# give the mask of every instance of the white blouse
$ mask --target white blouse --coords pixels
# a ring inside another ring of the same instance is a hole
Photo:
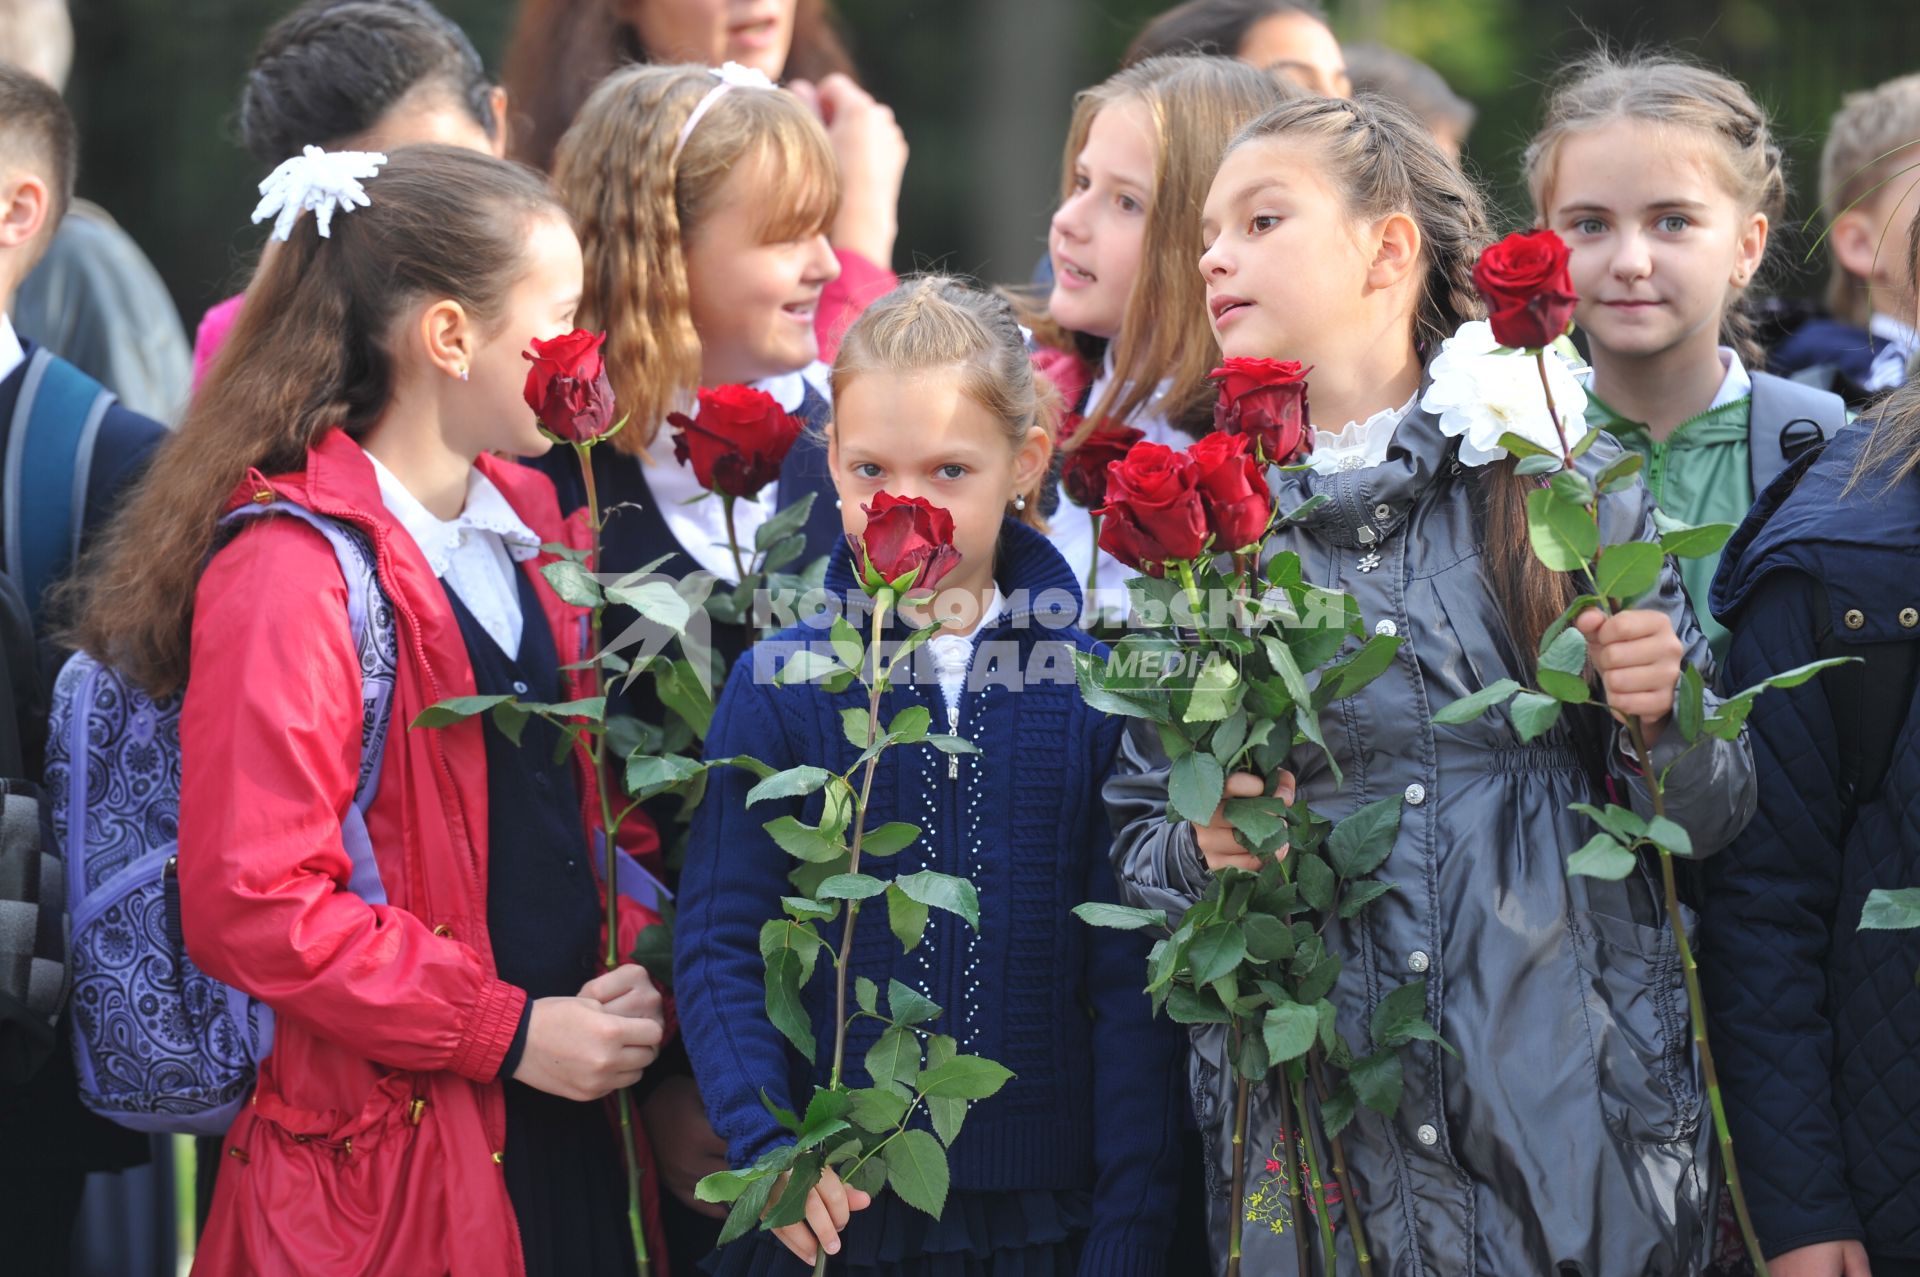
[[[518,656],[523,627],[515,563],[537,557],[541,539],[518,517],[499,490],[476,468],[469,473],[466,501],[462,512],[452,520],[442,520],[430,512],[379,459],[367,453],[375,472],[384,505],[418,545],[432,573],[445,582],[510,659]]]
[[[700,568],[729,583],[738,584],[739,577],[729,545],[724,502],[700,486],[691,466],[675,459],[674,430],[664,423],[641,460],[645,482],[672,536]],[[830,402],[829,368],[818,360],[803,370],[752,383],[753,387],[769,394],[789,413],[797,412],[804,402],[809,385]],[[756,530],[779,510],[779,480],[773,481],[755,499],[734,501],[734,530],[743,559],[750,560]]]

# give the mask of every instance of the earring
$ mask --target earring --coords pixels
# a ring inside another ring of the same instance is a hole
[[[836,511],[844,508],[844,503],[842,499],[836,497],[835,504]]]
[[[469,381],[469,370],[464,365],[457,371],[457,376],[460,381],[464,383]]]
[[[1016,511],[1020,512],[1024,512],[1027,507],[1027,497],[1023,494],[1018,494],[1014,499],[1013,504]]]

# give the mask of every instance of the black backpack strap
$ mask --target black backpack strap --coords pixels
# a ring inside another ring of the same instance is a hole
[[[1751,476],[1756,500],[1788,465],[1807,450],[1833,438],[1848,421],[1845,400],[1829,390],[1758,371],[1752,375],[1749,440]]]
[[[1920,671],[1920,639],[1855,643],[1843,642],[1835,631],[1826,582],[1815,580],[1817,654],[1821,660],[1847,656],[1860,659],[1821,674],[1832,713],[1839,750],[1840,783],[1850,827],[1854,814],[1877,795],[1892,762],[1894,748],[1907,721]]]

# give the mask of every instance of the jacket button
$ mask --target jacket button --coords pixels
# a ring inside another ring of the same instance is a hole
[[[1425,952],[1416,950],[1409,954],[1407,962],[1408,968],[1415,973],[1424,973],[1429,969],[1430,963],[1429,955]]]
[[[1397,625],[1392,619],[1384,619],[1376,623],[1374,634],[1391,637],[1397,635]]]
[[[274,502],[274,492],[270,489],[261,489],[254,493],[252,499],[256,504],[269,505]]]
[[[521,695],[527,694],[529,689],[527,684],[523,681],[515,681],[512,685],[514,692]]]
[[[452,933],[450,926],[446,924],[439,924],[433,930],[433,934],[438,937],[445,938],[451,937]]]
[[[1851,630],[1858,630],[1864,627],[1866,619],[1863,612],[1858,609],[1850,609],[1844,614],[1843,621],[1847,628]]]
[[[1416,1130],[1416,1137],[1421,1144],[1430,1147],[1436,1144],[1438,1140],[1438,1133],[1435,1127],[1429,1124],[1423,1124]]]
[[[1428,792],[1423,785],[1417,782],[1407,786],[1404,793],[1405,800],[1409,805],[1418,806],[1424,803]]]
[[[1909,607],[1903,609],[1899,614],[1899,622],[1902,627],[1910,629],[1920,625],[1920,609]]]
[[[1392,508],[1386,504],[1380,504],[1375,507],[1373,512],[1376,520],[1384,522],[1391,518],[1392,514]]]

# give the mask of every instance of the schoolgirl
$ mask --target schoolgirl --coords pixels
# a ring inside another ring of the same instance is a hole
[[[1545,122],[1526,152],[1526,172],[1538,222],[1558,233],[1571,250],[1570,275],[1580,303],[1575,316],[1593,368],[1589,420],[1644,457],[1647,485],[1664,514],[1688,523],[1739,523],[1767,483],[1797,455],[1846,424],[1846,407],[1838,395],[1769,375],[1740,303],[1763,267],[1771,228],[1784,214],[1787,190],[1781,155],[1765,113],[1742,85],[1709,69],[1655,54],[1621,61],[1600,54],[1574,67],[1548,101]],[[1716,656],[1725,653],[1726,631],[1707,611],[1707,593],[1719,560],[1718,555],[1681,561],[1682,580]]]
[[[276,1031],[251,1102],[229,1130],[197,1269],[218,1274],[610,1274],[633,1271],[620,1147],[600,1098],[640,1077],[663,1041],[662,1000],[637,965],[600,971],[602,902],[588,836],[592,775],[556,750],[557,730],[535,721],[518,748],[487,721],[409,730],[423,709],[449,697],[494,693],[563,702],[584,627],[539,571],[564,533],[550,484],[533,470],[496,458],[545,450],[521,391],[527,342],[571,329],[580,289],[580,249],[564,213],[528,171],[467,150],[422,145],[388,155],[339,153],[293,160],[279,172],[281,245],[265,259],[227,350],[87,573],[77,639],[155,696],[183,693],[178,869],[182,928],[195,963],[276,1011]],[[326,540],[295,517],[262,517],[223,543],[216,533],[223,511],[278,500],[347,526],[362,539],[395,623],[394,650],[359,650],[349,629],[342,572]],[[362,764],[363,670],[388,667],[395,682],[376,795],[365,814],[373,864],[355,865],[344,830]],[[620,920],[625,945],[648,918],[633,905]]]
[[[1351,1182],[1340,1184],[1342,1272],[1352,1261],[1343,1212],[1361,1202],[1377,1271],[1640,1275],[1694,1273],[1710,1234],[1709,1141],[1672,939],[1643,875],[1618,883],[1567,877],[1565,856],[1591,836],[1568,803],[1592,800],[1607,777],[1643,812],[1649,796],[1603,716],[1523,745],[1503,713],[1454,727],[1434,723],[1433,712],[1502,678],[1529,680],[1540,634],[1575,597],[1570,582],[1533,559],[1524,528],[1525,480],[1497,447],[1497,413],[1447,420],[1420,405],[1422,385],[1453,361],[1495,357],[1480,325],[1449,339],[1477,310],[1470,272],[1488,230],[1480,196],[1411,117],[1381,101],[1303,100],[1273,108],[1235,138],[1208,193],[1200,268],[1222,354],[1311,364],[1313,415],[1357,446],[1275,474],[1280,509],[1331,498],[1273,545],[1299,554],[1307,580],[1351,594],[1368,630],[1404,640],[1388,670],[1320,720],[1345,786],[1317,752],[1300,757],[1296,777],[1233,776],[1229,795],[1257,795],[1268,778],[1334,820],[1371,801],[1399,797],[1402,823],[1380,878],[1392,886],[1358,927],[1329,919],[1325,935],[1348,973],[1332,994],[1342,1034],[1364,1045],[1372,1011],[1390,990],[1424,977],[1428,1015],[1459,1056],[1426,1042],[1407,1048],[1404,1094],[1392,1119],[1363,1111],[1345,1133]],[[1639,610],[1580,617],[1607,705],[1652,726],[1655,766],[1668,765],[1667,814],[1688,828],[1701,855],[1722,846],[1752,813],[1754,784],[1745,741],[1715,741],[1683,756],[1678,732],[1666,726],[1683,663],[1707,659],[1678,578],[1671,570]],[[1112,852],[1130,903],[1181,912],[1200,896],[1213,869],[1251,863],[1223,819],[1203,827],[1167,821],[1168,762],[1153,731],[1130,731],[1106,799],[1117,831]],[[1193,1103],[1215,1160],[1210,1185],[1230,1183],[1233,1089],[1224,1026],[1206,1026],[1193,1036]],[[1245,1220],[1246,1271],[1294,1274],[1293,1221],[1282,1210]],[[1653,536],[1650,495],[1639,485],[1602,497],[1601,524],[1610,541]],[[1278,1146],[1278,1089],[1255,1087],[1252,1128]],[[1287,1173],[1276,1151],[1263,1173],[1255,1160],[1249,1203]],[[1225,1188],[1215,1200],[1215,1263],[1225,1263]],[[1601,441],[1579,463],[1589,473],[1619,453]]]
[[[881,909],[860,915],[851,963],[861,977],[917,988],[945,1009],[932,1027],[1013,1070],[1016,1079],[974,1108],[951,1148],[952,1190],[937,1221],[886,1195],[872,1202],[828,1175],[813,1192],[806,1224],[745,1238],[721,1252],[716,1273],[800,1273],[824,1246],[833,1272],[896,1277],[1163,1272],[1175,1196],[1177,1101],[1170,1081],[1178,1037],[1151,1019],[1143,988],[1144,943],[1082,926],[1069,910],[1115,894],[1099,790],[1118,740],[1118,723],[1087,707],[1072,682],[1070,655],[1093,641],[1033,600],[1078,595],[1072,571],[1031,523],[1032,493],[1050,462],[1051,433],[1018,325],[1006,301],[936,276],[910,281],[871,308],[849,332],[835,366],[831,461],[846,533],[859,534],[878,495],[925,500],[950,512],[958,561],[925,611],[952,620],[930,643],[919,674],[901,677],[884,699],[883,716],[920,704],[982,752],[950,758],[929,748],[889,750],[874,776],[870,820],[910,819],[925,830],[915,844],[870,870],[883,877],[936,867],[972,878],[982,906],[977,933],[957,918],[936,917],[918,948],[903,956]],[[744,806],[753,777],[732,767],[713,772],[684,873],[676,943],[676,994],[696,1022],[686,1041],[712,1120],[741,1167],[788,1137],[761,1102],[789,1105],[828,1073],[792,1052],[767,1017],[759,933],[777,915],[792,862],[761,826],[799,801]],[[770,662],[746,658],[732,672],[707,742],[710,758],[750,753],[770,765],[852,766],[840,712],[866,693],[771,685]],[[833,1040],[831,979],[816,979],[802,993],[817,1030]],[[850,553],[844,546],[830,564],[826,585],[837,599],[860,594]],[[846,1059],[860,1060],[876,1038],[868,1020],[849,1033]],[[800,624],[769,643],[819,639],[822,630]],[[1043,665],[1056,671],[1052,681],[1023,677]]]

